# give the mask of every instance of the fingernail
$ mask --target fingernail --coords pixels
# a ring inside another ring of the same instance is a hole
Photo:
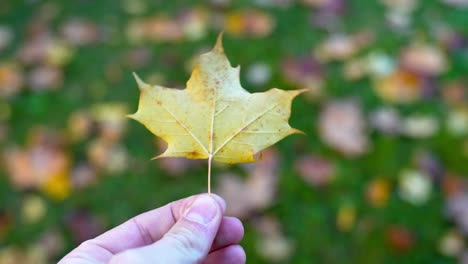
[[[207,225],[209,223],[213,220],[217,213],[218,207],[217,209],[216,201],[208,196],[204,195],[197,198],[193,203],[186,213],[185,218],[203,225]]]

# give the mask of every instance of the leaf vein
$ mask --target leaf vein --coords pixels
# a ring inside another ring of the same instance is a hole
[[[213,156],[219,151],[228,143],[235,137],[254,122],[267,113],[278,106],[278,104],[275,104],[265,110],[258,115],[253,118],[248,122],[244,125],[231,136],[216,149],[216,151],[214,151]]]
[[[183,127],[192,137],[204,150],[207,154],[209,154],[208,150],[206,148],[198,138],[198,137],[194,135],[192,131],[189,129],[188,128],[182,121],[178,119],[176,115],[165,106],[163,105],[161,105],[163,108],[164,109],[175,119],[177,123]]]

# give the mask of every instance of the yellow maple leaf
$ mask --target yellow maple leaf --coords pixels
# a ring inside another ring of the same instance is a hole
[[[250,93],[241,87],[239,79],[240,67],[232,68],[222,48],[222,34],[220,34],[214,48],[209,52],[200,56],[185,89],[181,90],[146,84],[134,73],[140,90],[139,106],[137,112],[128,116],[143,124],[154,134],[168,143],[168,147],[165,152],[154,158],[171,157],[184,157],[192,159],[208,159],[208,192],[210,192],[211,160],[231,164],[255,161],[255,154],[291,134],[303,132],[291,127],[288,123],[292,99],[305,90],[284,91],[276,88],[262,93]]]

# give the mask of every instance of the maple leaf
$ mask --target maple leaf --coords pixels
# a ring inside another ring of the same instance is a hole
[[[251,162],[255,161],[255,154],[291,134],[303,132],[291,127],[288,123],[292,99],[305,90],[286,91],[275,88],[265,92],[251,94],[241,87],[239,79],[240,67],[231,67],[222,47],[222,34],[220,34],[214,48],[208,53],[201,55],[187,84],[187,88],[182,90],[147,84],[134,74],[140,90],[139,106],[137,112],[128,116],[143,124],[154,134],[168,143],[168,147],[165,152],[154,158],[171,157],[185,157],[191,159],[208,159],[208,192],[210,192],[211,164],[212,160],[229,164]]]

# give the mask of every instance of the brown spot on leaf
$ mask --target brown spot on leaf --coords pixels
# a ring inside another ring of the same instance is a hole
[[[193,152],[189,152],[188,155],[193,158],[197,158],[202,156],[202,154],[200,152],[196,151],[191,151]]]

